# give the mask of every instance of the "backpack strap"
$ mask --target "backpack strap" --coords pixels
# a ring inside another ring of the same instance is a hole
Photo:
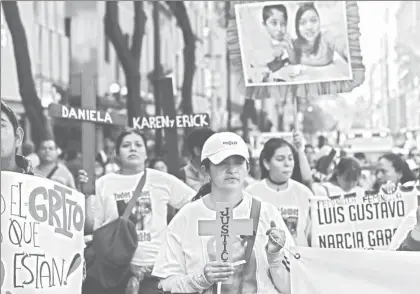
[[[58,169],[58,164],[55,165],[55,166],[49,173],[46,177],[47,179],[51,179],[52,177]]]
[[[124,211],[124,212],[121,217],[127,219],[130,215],[136,203],[138,198],[139,198],[144,187],[146,181],[147,169],[145,169],[143,174],[141,178],[138,183],[136,188]]]

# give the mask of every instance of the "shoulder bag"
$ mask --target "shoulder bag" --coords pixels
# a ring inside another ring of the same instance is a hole
[[[109,289],[117,286],[131,273],[130,265],[138,245],[138,238],[134,223],[128,219],[145,185],[147,169],[146,168],[137,186],[122,215],[117,219],[96,230],[93,234],[93,238],[91,247],[94,255],[91,264],[87,271],[87,275],[99,282],[104,289]]]

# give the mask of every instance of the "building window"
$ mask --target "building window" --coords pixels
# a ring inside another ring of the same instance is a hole
[[[55,19],[56,15],[55,14],[55,2],[53,1],[48,1],[44,3],[46,3],[47,13],[47,25],[49,28],[53,28],[57,27],[54,25],[56,24]]]
[[[50,68],[50,64],[49,66],[51,56],[50,52],[51,48],[49,42],[49,37],[50,35],[48,30],[43,27],[41,27],[41,32],[42,30],[41,37],[41,46],[39,49],[42,57],[40,63],[41,61],[41,70],[40,74],[44,75],[42,76],[50,77],[51,75]]]
[[[61,81],[61,63],[62,59],[61,56],[61,39],[60,35],[56,34],[54,34],[51,30],[50,32],[50,36],[51,52],[52,56],[56,57],[58,61],[55,61],[55,60],[51,62],[51,78],[55,81]]]

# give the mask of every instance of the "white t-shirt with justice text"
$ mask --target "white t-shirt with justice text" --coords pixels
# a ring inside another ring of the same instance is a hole
[[[285,190],[277,191],[267,185],[266,179],[265,179],[246,187],[245,190],[253,196],[261,200],[261,201],[269,203],[275,206],[280,212],[290,232],[294,238],[297,245],[300,246],[308,246],[307,234],[310,224],[309,216],[310,206],[309,199],[314,196],[310,189],[296,181],[289,179],[288,186]]]
[[[161,246],[167,229],[167,204],[179,210],[185,204],[189,202],[195,196],[196,192],[181,181],[172,175],[148,168],[145,185],[139,198],[131,214],[130,219],[134,221],[139,241],[137,249],[132,261],[133,264],[141,266],[149,266],[154,265],[156,257]],[[105,225],[113,221],[122,215],[143,173],[131,175],[123,175],[114,173],[108,174],[100,178],[96,182],[96,194],[93,206],[94,222],[94,228],[96,229]]]

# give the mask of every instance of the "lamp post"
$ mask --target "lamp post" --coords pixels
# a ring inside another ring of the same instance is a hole
[[[226,84],[227,106],[228,115],[227,120],[227,128],[229,132],[231,129],[232,111],[231,90],[231,75],[230,56],[229,51],[227,45],[227,41],[226,44],[226,52],[225,50],[226,58]],[[231,6],[231,5],[230,1],[225,1],[225,22],[226,34],[228,29]]]
[[[382,62],[382,58],[372,65],[369,76],[370,80],[369,81],[370,101],[369,99],[370,105],[370,127],[373,128],[374,126],[374,112],[376,107],[375,104],[375,92],[374,75],[378,66]]]

